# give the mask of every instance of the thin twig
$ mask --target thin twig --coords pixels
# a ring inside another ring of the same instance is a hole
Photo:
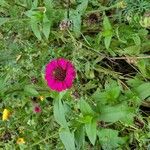
[[[128,56],[130,57],[126,56],[128,57],[111,57],[113,58],[109,57],[109,59],[113,60],[117,60],[128,59],[149,59],[150,57],[150,55],[146,56],[144,56],[132,57]]]

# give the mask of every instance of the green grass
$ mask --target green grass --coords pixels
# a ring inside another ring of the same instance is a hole
[[[9,150],[13,149],[50,150],[87,150],[115,150],[128,150],[132,149],[141,150],[145,150],[150,148],[150,113],[149,109],[150,105],[150,57],[149,30],[150,32],[149,12],[150,2],[147,0],[139,0],[135,1],[127,0],[122,1],[102,0],[69,0],[59,0],[55,1],[51,0],[1,0],[0,3],[0,114],[2,119],[4,109],[7,109],[12,113],[6,122],[0,119],[0,149]],[[74,65],[76,69],[77,75],[72,88],[64,92],[58,93],[50,90],[44,78],[44,73],[45,65],[52,59],[54,59],[62,57],[71,61]],[[34,105],[39,105],[41,109],[41,113],[34,113]],[[70,23],[61,30],[60,29],[61,21]],[[24,138],[25,144],[17,144],[18,138]],[[40,100],[40,96],[44,97],[43,101]]]

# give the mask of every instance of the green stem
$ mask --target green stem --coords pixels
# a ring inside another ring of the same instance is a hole
[[[117,8],[117,4],[113,5],[109,7],[100,6],[98,10],[88,11],[87,14],[95,13],[100,12],[106,11],[110,10],[114,8]]]
[[[15,22],[26,21],[30,21],[30,19],[24,18],[25,19],[21,19],[17,18],[19,19],[11,19],[7,21],[8,23]]]
[[[41,140],[36,143],[32,144],[31,147],[32,147],[46,141],[47,140],[52,138],[56,136],[57,135],[59,134],[57,133],[55,134],[54,134],[46,138]]]

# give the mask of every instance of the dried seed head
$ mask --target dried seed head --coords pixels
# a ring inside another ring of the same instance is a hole
[[[6,131],[1,138],[1,140],[4,140],[2,141],[7,142],[11,140],[12,138],[11,137],[11,133],[7,131]]]
[[[75,100],[79,99],[80,97],[79,91],[76,90],[72,92],[72,97],[76,99]]]
[[[35,84],[38,82],[38,79],[35,77],[31,77],[31,81],[34,85]]]
[[[94,13],[93,13],[89,15],[88,18],[88,23],[91,24],[95,24],[99,22],[99,18],[98,14]]]
[[[62,20],[59,25],[60,30],[63,31],[68,29],[71,28],[72,24],[72,21],[70,20]]]

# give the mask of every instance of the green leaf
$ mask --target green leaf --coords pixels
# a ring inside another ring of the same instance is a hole
[[[138,86],[144,83],[140,78],[136,77],[132,78],[127,81],[128,85],[129,85],[133,88]]]
[[[133,34],[133,37],[132,37],[134,41],[135,45],[138,45],[136,46],[141,45],[141,40],[138,34]]]
[[[44,13],[43,20],[43,33],[45,36],[47,40],[49,37],[51,24],[50,19],[49,21],[47,17]]]
[[[54,12],[53,7],[53,0],[44,0],[45,5],[46,9],[46,15],[48,18],[49,19],[53,16]]]
[[[105,31],[112,30],[112,26],[111,25],[108,17],[106,16],[104,16],[103,23],[104,32]]]
[[[112,37],[113,36],[112,27],[109,20],[107,16],[104,16],[103,23],[103,30],[104,28],[103,34],[104,38],[104,42],[106,49],[109,49]]]
[[[39,23],[35,17],[31,17],[31,21],[30,22],[31,28],[33,32],[38,39],[39,40],[41,40],[41,35],[39,27],[39,24],[37,23]]]
[[[80,126],[80,128],[79,126],[75,132],[75,142],[78,150],[81,150],[79,149],[83,148],[85,139],[85,135],[84,126]]]
[[[97,123],[95,119],[91,119],[93,120],[89,123],[85,124],[85,127],[87,135],[90,141],[93,145],[95,144],[97,132],[96,133],[97,129],[96,131]]]
[[[98,108],[99,106],[100,104],[100,106],[108,103],[108,94],[105,92],[101,92],[100,89],[96,89],[98,90],[92,95],[92,98],[96,101],[97,105]],[[98,112],[100,111],[98,110],[97,110]]]
[[[35,88],[35,87],[31,85],[27,85],[24,87],[24,91],[27,95],[34,96],[38,96],[39,94]]]
[[[32,8],[36,8],[38,5],[38,0],[34,0],[34,2],[32,2]]]
[[[119,27],[118,27],[115,29],[116,35],[119,41],[123,43],[127,43],[127,41],[123,38],[122,40],[122,36],[119,35]]]
[[[81,27],[81,15],[76,11],[70,11],[70,19],[72,20],[73,24],[73,31],[76,37],[78,37],[79,36],[81,32],[80,33]]]
[[[98,134],[99,139],[100,143],[102,146],[103,150],[112,150],[117,149],[120,145],[121,143],[122,145],[125,141],[124,139],[118,136],[118,131],[110,129],[103,129],[99,131]]]
[[[87,115],[86,116],[80,117],[79,116],[78,122],[83,123],[90,123],[93,118],[93,116]]]
[[[4,18],[0,17],[0,26],[7,22],[9,19],[8,18]]]
[[[143,83],[142,85],[138,86],[135,90],[138,95],[139,95],[142,100],[143,100],[150,96],[150,83]]]
[[[106,91],[102,92],[98,89],[97,90],[92,96],[93,99],[100,103],[100,104],[113,103],[117,102],[118,98],[119,97],[121,92],[121,88],[115,81],[111,80],[109,83],[105,84],[105,90]]]
[[[150,76],[150,66],[149,68],[150,61],[147,59],[142,59],[138,61],[137,64],[136,64],[142,74],[146,79],[146,77],[149,78]]]
[[[121,105],[111,106],[99,106],[100,114],[99,119],[106,122],[115,122],[119,120],[127,121],[125,122],[129,124],[133,123],[132,122],[133,116],[132,108],[131,110],[126,104],[119,104]]]
[[[112,102],[116,101],[119,96],[121,92],[121,88],[117,83],[116,81],[112,80],[110,80],[108,84],[105,84],[106,97],[107,101]]]
[[[134,46],[130,46],[126,48],[124,48],[123,52],[121,49],[120,52],[121,54],[134,55],[138,55],[140,52],[141,47],[138,45],[139,46],[136,45],[132,45]]]
[[[59,133],[60,138],[66,149],[67,150],[76,150],[75,147],[75,141],[74,143],[75,139],[74,141],[74,135],[70,132],[68,128],[62,128]]]
[[[91,107],[90,106],[85,100],[81,99],[79,102],[80,109],[83,115],[93,115],[94,113]]]
[[[54,100],[54,115],[55,119],[57,122],[58,123],[63,127],[65,128],[68,127],[67,122],[65,116],[65,112],[64,107],[61,101],[61,98],[58,98]]]
[[[109,49],[112,37],[113,36],[108,36],[110,37],[106,37],[104,38],[104,42],[106,49]]]
[[[78,5],[76,11],[81,15],[84,13],[88,5],[88,0],[80,0],[82,1],[81,4]]]

